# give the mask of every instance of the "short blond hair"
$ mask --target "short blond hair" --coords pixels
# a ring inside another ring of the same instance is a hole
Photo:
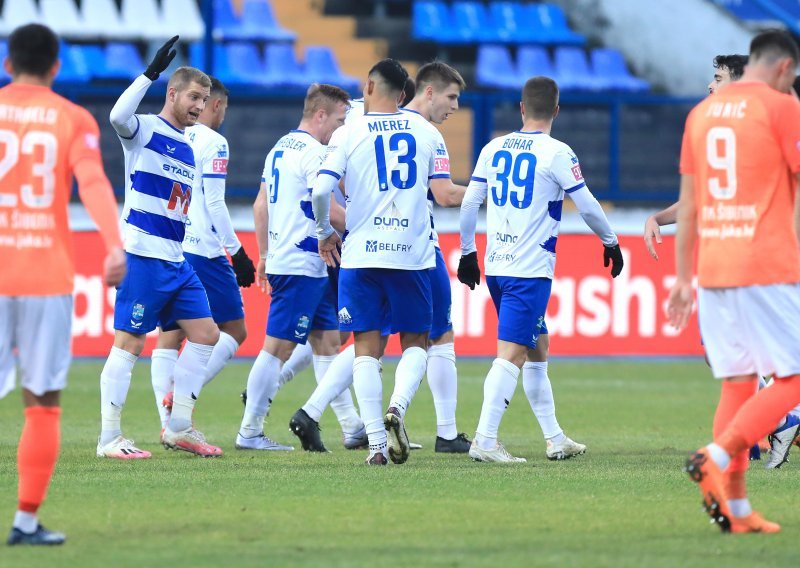
[[[303,118],[310,118],[319,110],[323,109],[330,112],[337,102],[342,102],[349,107],[349,94],[339,87],[333,85],[313,83],[308,90],[304,101]]]
[[[192,83],[196,83],[202,87],[211,88],[212,83],[210,78],[206,73],[196,68],[187,66],[183,66],[176,69],[170,77],[168,84],[168,88],[174,88],[178,91],[183,91]]]

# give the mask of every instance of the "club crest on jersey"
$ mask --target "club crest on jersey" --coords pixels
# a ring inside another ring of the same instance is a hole
[[[228,157],[228,153],[227,144],[222,144],[218,146],[217,157],[222,158],[226,158]]]
[[[132,327],[137,328],[141,326],[143,322],[144,313],[145,307],[140,303],[138,303],[133,306],[131,314],[131,323]]]
[[[351,324],[353,320],[346,307],[343,307],[338,313],[338,320],[340,324],[346,325]]]
[[[299,339],[303,338],[307,335],[310,322],[308,316],[304,315],[299,318],[295,331],[295,337]]]

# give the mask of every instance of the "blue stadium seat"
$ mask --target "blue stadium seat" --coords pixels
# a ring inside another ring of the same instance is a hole
[[[520,77],[525,80],[535,76],[546,76],[558,81],[558,77],[545,47],[537,46],[524,46],[519,48],[517,59],[517,66]]]
[[[259,39],[271,41],[294,41],[296,38],[296,34],[284,28],[278,23],[269,0],[245,0],[242,15],[242,21],[247,34],[251,35],[254,39]]]
[[[134,44],[130,43],[125,43],[115,42],[107,44],[105,51],[105,69],[107,74],[107,78],[124,79],[133,79],[145,70],[146,66],[138,50]]]
[[[480,85],[504,89],[520,89],[523,83],[518,73],[508,49],[504,46],[484,45],[478,48],[476,67],[476,80]]]
[[[490,10],[493,22],[497,29],[497,33],[499,40],[505,43],[520,43],[524,44],[537,42],[537,40],[534,28],[530,25],[525,7],[520,2],[500,1],[490,3]]]
[[[263,73],[264,63],[257,45],[249,42],[233,42],[225,45],[223,49],[218,54],[215,50],[215,73],[224,84],[267,84]]]
[[[586,54],[582,48],[566,46],[564,47],[556,47],[554,55],[555,68],[557,76],[556,79],[561,90],[600,90],[602,87],[601,81],[596,80],[589,65]]]
[[[757,2],[750,0],[711,0],[716,4],[726,9],[740,19],[747,21],[760,22],[766,22],[777,20]],[[798,2],[791,2],[796,5]]]
[[[443,1],[422,1],[414,2],[412,13],[412,34],[415,39],[435,41],[441,43],[451,43],[456,39],[455,27],[451,25],[452,17],[448,7]]]
[[[301,65],[297,60],[293,46],[285,43],[268,44],[265,52],[264,79],[267,84],[274,86],[296,88],[306,88],[312,81],[307,78]]]
[[[615,90],[634,92],[643,92],[649,90],[649,83],[641,79],[635,77],[630,73],[620,52],[614,49],[604,48],[593,49],[590,55],[594,75],[601,83],[603,88]]]
[[[80,46],[62,43],[60,50],[61,67],[59,73],[56,78],[56,82],[86,82],[90,80],[90,73],[86,59]]]
[[[460,1],[455,3],[452,8],[456,31],[455,42],[466,43],[485,43],[502,41],[489,13],[481,2],[473,1]]]
[[[339,86],[346,90],[351,91],[358,89],[360,85],[360,81],[354,77],[347,76],[342,73],[337,63],[332,48],[325,46],[308,46],[305,50],[305,74],[309,80],[321,83],[326,83]]]
[[[559,6],[550,4],[532,4],[528,6],[528,20],[540,38],[539,42],[560,45],[572,45],[581,46],[586,43],[586,38],[582,35],[572,31],[569,27],[563,11]]]
[[[0,61],[4,61],[8,54],[8,46],[6,40],[2,40],[0,43]],[[12,79],[5,70],[4,66],[0,65],[0,84],[4,84]]]
[[[238,40],[249,39],[242,20],[235,11],[231,0],[213,0],[214,18],[214,26],[213,35],[216,40]]]

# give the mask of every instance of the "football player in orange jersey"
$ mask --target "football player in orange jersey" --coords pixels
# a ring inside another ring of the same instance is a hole
[[[60,438],[60,391],[65,387],[70,360],[74,267],[67,207],[71,193],[73,176],[77,179],[80,197],[99,229],[107,250],[104,266],[105,285],[117,286],[125,274],[126,264],[120,236],[117,206],[109,181],[103,169],[99,146],[99,127],[89,112],[51,91],[51,86],[60,66],[58,37],[48,28],[34,23],[16,29],[9,38],[5,67],[13,82],[0,90],[0,254],[4,260],[0,278],[0,398],[14,387],[16,364],[21,368],[25,420],[18,448],[19,505],[7,544],[51,545],[64,543],[65,535],[45,529],[38,521],[37,510],[43,501],[58,457]]]
[[[742,79],[701,102],[687,117],[681,153],[681,183],[676,244],[677,280],[671,292],[668,309],[671,323],[681,329],[691,317],[693,300],[692,278],[694,253],[697,244],[697,260],[699,320],[714,377],[722,379],[720,400],[714,417],[714,442],[697,450],[687,461],[686,471],[700,487],[706,510],[724,532],[779,532],[780,525],[766,520],[751,508],[746,489],[747,449],[769,432],[800,400],[800,251],[798,245],[797,184],[800,179],[800,103],[790,93],[800,55],[793,37],[782,31],[764,31],[751,42],[749,62]],[[775,375],[775,384],[756,393],[758,376]]]

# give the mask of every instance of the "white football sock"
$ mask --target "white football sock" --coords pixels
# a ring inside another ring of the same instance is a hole
[[[559,437],[563,436],[563,431],[559,425],[556,416],[554,399],[550,380],[548,374],[548,362],[526,362],[523,366],[522,372],[523,378],[523,386],[526,396],[542,430],[545,439],[554,439],[557,443]]]
[[[491,450],[496,446],[500,422],[504,413],[514,394],[520,370],[516,365],[504,359],[496,358],[493,363],[484,383],[484,398],[477,431],[476,441],[483,450]]]
[[[13,526],[25,533],[30,534],[35,532],[38,526],[38,521],[37,514],[23,511],[17,510],[14,517]]]
[[[728,466],[731,460],[730,456],[722,447],[715,443],[711,443],[705,447],[709,452],[710,456],[720,469],[724,471]]]
[[[436,412],[437,428],[437,436],[452,441],[458,435],[456,423],[457,387],[457,371],[455,363],[456,359],[453,342],[433,346],[428,348],[427,371],[427,376]]]
[[[404,417],[425,373],[427,365],[427,354],[425,350],[419,347],[411,347],[404,350],[395,372],[395,385],[394,390],[390,399],[389,407],[394,407],[399,410],[401,417]]]
[[[279,388],[293,379],[298,374],[310,366],[313,361],[313,353],[310,343],[306,342],[306,345],[300,344],[296,346],[288,360],[284,363],[280,371],[279,380]]]
[[[353,368],[353,384],[368,438],[371,452],[386,451],[387,437],[383,421],[382,392],[382,384],[380,378],[380,364],[378,360],[372,357],[363,356],[355,358]]]
[[[179,352],[175,349],[153,349],[151,357],[151,380],[162,428],[166,426],[169,416],[168,410],[163,406],[162,402],[164,398],[168,393],[173,391],[174,386],[173,375],[174,368],[178,358]]]
[[[350,345],[335,357],[316,388],[303,407],[304,411],[318,423],[325,409],[330,404],[353,383],[353,365],[355,358],[354,346]]]
[[[121,414],[126,400],[131,378],[132,368],[139,357],[122,349],[112,346],[109,356],[101,373],[100,383],[101,397],[101,443],[106,444],[121,435]]]
[[[340,424],[343,432],[348,433],[357,433],[363,426],[353,403],[352,396],[348,388],[346,388],[331,400],[330,405]],[[315,355],[313,358],[315,375],[318,385],[323,381],[326,374],[330,372],[330,368],[337,356],[319,356]],[[352,377],[352,364],[350,368],[350,377]]]
[[[239,343],[230,335],[224,332],[220,331],[219,339],[217,343],[213,348],[211,355],[208,361],[205,378],[203,386],[205,386],[215,378],[237,351],[239,347]]]
[[[204,384],[207,370],[207,365],[214,346],[195,343],[187,340],[174,368],[174,387],[173,407],[168,424],[169,429],[174,432],[180,432],[192,428],[192,412]]]
[[[278,389],[278,380],[280,372],[281,360],[261,349],[249,375],[247,385],[247,399],[245,411],[240,430],[240,434],[244,437],[253,437],[262,433],[264,419],[268,412],[273,399]]]

